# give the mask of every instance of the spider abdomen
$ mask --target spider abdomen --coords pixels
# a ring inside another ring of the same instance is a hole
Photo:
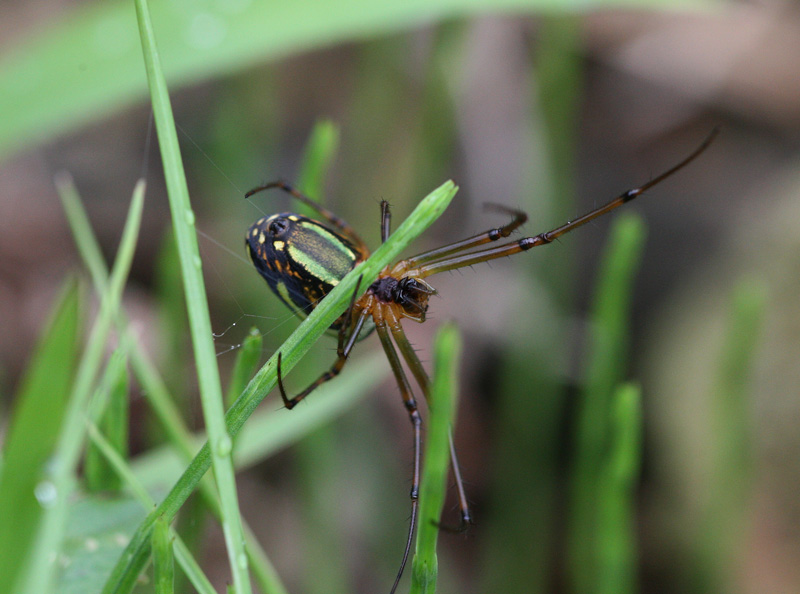
[[[325,295],[331,291],[363,258],[351,241],[318,221],[292,213],[283,213],[260,219],[250,227],[246,236],[246,244],[253,264],[273,291],[297,316],[305,317]],[[340,322],[331,327],[336,330]]]

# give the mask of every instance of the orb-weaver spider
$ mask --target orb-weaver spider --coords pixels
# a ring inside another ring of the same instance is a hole
[[[329,328],[338,334],[337,358],[332,367],[300,393],[291,398],[287,397],[281,372],[281,353],[278,354],[277,375],[281,396],[287,409],[291,409],[320,385],[334,378],[341,372],[356,341],[376,330],[398,385],[413,427],[414,455],[412,484],[410,494],[412,509],[407,539],[401,564],[391,591],[395,592],[408,558],[416,522],[421,458],[421,418],[413,391],[401,363],[402,357],[427,400],[430,380],[406,335],[400,322],[404,317],[424,323],[430,296],[437,291],[423,279],[432,275],[515,254],[547,243],[632,200],[686,166],[706,150],[716,135],[715,129],[692,153],[676,165],[639,187],[628,190],[602,206],[547,232],[494,246],[475,249],[483,245],[507,238],[528,219],[524,212],[493,204],[493,208],[512,215],[512,220],[505,225],[417,255],[386,267],[361,296],[357,287],[347,311]],[[347,223],[284,181],[276,181],[250,190],[245,197],[273,188],[281,189],[319,213],[326,223],[293,213],[282,213],[259,219],[248,231],[245,242],[253,264],[279,298],[300,317],[306,315],[357,265],[369,257],[369,249]],[[451,434],[450,454],[461,514],[461,529],[472,522]],[[390,212],[388,202],[381,201],[381,238],[385,243],[390,233]]]

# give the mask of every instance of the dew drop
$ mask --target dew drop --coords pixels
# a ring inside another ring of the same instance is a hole
[[[240,569],[245,570],[249,569],[248,568],[248,560],[246,554],[243,553],[238,555],[237,559],[237,563]]]
[[[201,269],[202,267],[202,261],[199,255],[193,258],[193,261],[194,265],[197,269]]]
[[[193,211],[194,210],[188,209],[185,213],[185,219],[188,225],[194,225],[195,221],[195,215]]]
[[[40,505],[44,508],[50,508],[54,506],[57,500],[58,493],[54,484],[50,481],[42,481],[35,486],[34,491],[35,496]]]

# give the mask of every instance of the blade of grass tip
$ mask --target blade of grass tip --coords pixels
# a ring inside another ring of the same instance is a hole
[[[287,372],[297,361],[347,308],[357,283],[362,287],[369,286],[384,267],[394,261],[404,249],[442,214],[458,190],[453,181],[448,181],[425,197],[385,243],[376,250],[369,259],[348,274],[297,328],[278,350],[283,354],[282,367]],[[197,485],[210,466],[210,454],[207,442],[164,500],[140,525],[108,579],[103,590],[104,594],[125,594],[131,591],[148,558],[150,534],[155,518],[161,515],[172,518]],[[226,422],[230,436],[235,436],[258,405],[276,384],[277,353],[262,367],[227,413]]]
[[[232,441],[225,427],[223,397],[215,350],[197,237],[194,227],[195,216],[190,203],[166,81],[162,71],[147,0],[136,0],[135,5],[155,122],[165,175],[172,221],[179,254],[203,414],[209,437],[214,475],[220,498],[223,528],[235,592],[239,594],[248,594],[252,591],[248,569],[248,559],[244,550],[244,543],[232,458]]]
[[[628,321],[633,281],[640,259],[645,236],[645,228],[640,218],[630,213],[625,213],[617,218],[612,225],[598,276],[598,283],[592,307],[587,369],[577,416],[577,425],[570,508],[569,546],[571,579],[578,594],[593,592],[597,582],[598,559],[602,552],[597,549],[597,492],[603,453],[607,451],[611,433],[610,422],[611,401],[614,388],[621,383],[627,357]]]
[[[456,405],[458,389],[458,362],[461,350],[461,336],[455,324],[445,324],[438,330],[433,347],[434,372],[432,382],[429,426],[425,448],[424,462],[420,485],[419,512],[415,554],[412,564],[411,594],[433,594],[436,590],[438,567],[436,548],[441,514],[445,499],[449,458],[449,440],[450,432],[455,423]]]
[[[170,531],[170,523],[162,517],[156,520],[154,528],[152,540],[154,585],[155,594],[173,594],[174,590],[174,562],[172,542]]]
[[[737,553],[741,549],[748,512],[748,495],[753,482],[753,427],[750,398],[753,376],[766,302],[766,288],[758,281],[745,279],[738,282],[732,293],[728,321],[715,379],[709,397],[712,407],[711,425],[712,461],[709,467],[711,472],[703,517],[694,540],[697,548],[693,570],[695,579],[694,591],[716,591],[729,589],[730,572]]]
[[[99,393],[93,397],[91,418],[96,419],[103,433],[121,455],[127,456],[128,424],[127,404],[128,397],[127,348],[117,350],[112,354],[100,384]],[[120,488],[119,478],[108,465],[98,450],[90,443],[86,449],[84,467],[84,481],[89,492],[116,491]],[[106,410],[94,410],[102,408]]]
[[[236,357],[225,400],[228,409],[242,392],[257,368],[260,360],[263,341],[262,336],[258,328],[253,327],[243,341]]]
[[[145,509],[152,509],[156,504],[146,489],[137,478],[132,468],[119,454],[114,447],[101,433],[95,424],[87,419],[87,427],[89,436],[93,444],[104,457],[108,464],[118,476],[121,483],[125,484],[140,502]],[[184,542],[174,529],[170,527],[169,534],[174,546],[174,555],[183,571],[199,594],[217,594],[215,590]],[[169,523],[162,517],[156,521],[163,521],[169,528]]]
[[[53,565],[50,561],[57,551],[63,532],[67,504],[74,487],[74,475],[79,459],[85,436],[83,417],[92,392],[91,388],[102,361],[107,338],[112,322],[117,315],[125,282],[132,261],[142,215],[144,192],[144,182],[139,182],[135,189],[110,282],[101,299],[99,315],[95,322],[73,383],[62,427],[54,452],[46,468],[43,483],[49,485],[53,496],[45,509],[37,540],[38,553],[27,568],[20,592],[46,592],[52,576]]]
[[[118,326],[123,341],[129,342],[131,347],[131,362],[135,374],[167,435],[169,443],[187,462],[191,461],[199,445],[185,425],[172,397],[163,380],[145,352],[140,342],[130,336],[126,316],[120,311]],[[86,265],[91,272],[96,291],[101,295],[107,282],[107,273],[100,249],[78,195],[68,175],[62,174],[56,181],[72,231]],[[252,563],[252,570],[264,594],[285,594],[285,590],[272,565],[255,537],[245,526],[246,547]],[[199,486],[206,506],[219,518],[219,508],[215,489],[210,477],[205,477]],[[206,577],[204,584],[197,576],[200,567],[193,571],[182,564],[185,572],[199,592],[214,592]],[[180,549],[185,549],[183,556],[189,562],[193,560],[183,540],[177,540],[179,547],[176,553],[180,560]],[[150,503],[148,509],[152,508],[154,504]]]
[[[94,234],[71,175],[62,171],[55,176],[55,184],[77,246],[83,260],[86,265],[98,294],[104,290],[107,282],[107,271],[105,262],[99,245],[94,238]]]
[[[0,583],[10,588],[15,584],[23,567],[30,562],[34,549],[34,538],[44,510],[35,496],[47,495],[40,487],[41,471],[53,451],[66,407],[68,394],[76,363],[79,337],[81,292],[75,279],[68,279],[65,284],[19,384],[3,447],[3,467],[0,476],[0,509],[7,511],[0,514]]]
[[[597,542],[599,571],[595,590],[599,594],[635,594],[637,579],[637,560],[635,536],[636,528],[635,494],[642,456],[642,426],[641,391],[638,385],[627,383],[618,387],[613,396],[610,424],[611,442],[602,470],[602,477],[598,492],[598,519]]]
[[[298,174],[297,187],[308,196],[318,201],[323,201],[325,179],[338,149],[340,135],[338,126],[330,120],[320,120],[314,126],[306,146],[304,157]]]
[[[191,433],[185,426],[181,416],[163,380],[143,349],[141,343],[133,338],[128,339],[128,324],[124,311],[120,311],[117,326],[121,336],[131,344],[131,362],[133,370],[167,435],[168,441],[188,458],[192,458],[196,450],[191,438]],[[108,272],[98,243],[71,177],[64,172],[56,176],[56,185],[75,241],[84,262],[90,272],[95,290],[101,296],[108,282]]]

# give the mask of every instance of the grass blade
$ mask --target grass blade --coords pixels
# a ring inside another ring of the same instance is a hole
[[[597,545],[599,569],[595,591],[599,594],[634,594],[637,590],[637,558],[635,537],[636,527],[635,496],[642,456],[642,417],[640,388],[633,384],[623,384],[614,393],[611,404],[611,416],[609,424],[610,446],[603,468],[598,498],[598,518]]]
[[[173,226],[179,254],[204,419],[211,444],[211,457],[221,505],[222,521],[234,589],[237,594],[250,594],[251,588],[245,551],[232,458],[232,441],[225,428],[223,398],[203,277],[197,237],[194,226],[195,216],[190,204],[175,126],[165,79],[162,71],[147,1],[136,0],[136,11],[156,126],[166,180]]]
[[[99,427],[120,456],[127,457],[128,447],[128,396],[127,349],[118,349],[112,356],[106,368],[105,376],[100,383],[103,394],[97,394],[93,399],[93,403],[103,403],[104,411],[99,414]],[[118,477],[107,464],[104,458],[96,448],[90,444],[86,452],[84,466],[84,478],[87,490],[97,492],[118,490],[121,486]]]
[[[599,518],[597,492],[602,481],[603,457],[608,450],[612,435],[611,418],[613,393],[623,378],[627,358],[629,309],[634,275],[639,263],[645,232],[642,220],[629,212],[616,218],[610,230],[608,243],[601,266],[593,307],[588,364],[578,415],[572,490],[569,547],[571,576],[577,594],[594,592],[597,583],[601,551],[596,537]]]
[[[362,40],[440,20],[495,10],[535,12],[556,7],[552,0],[406,0],[402,2],[374,2],[370,0],[298,0],[294,2],[252,2],[231,6],[208,4],[194,6],[163,2],[153,3],[155,19],[166,34],[162,44],[171,82],[177,86],[243,70],[263,61],[342,42]],[[140,101],[147,94],[127,1],[93,3],[73,12],[60,23],[12,50],[0,64],[0,111],[6,118],[0,132],[0,154],[6,154],[33,141],[41,141]],[[589,6],[642,5],[675,8],[676,0],[637,0],[570,0],[558,3],[559,8],[586,10]],[[59,88],[59,101],[50,100],[52,88]],[[76,64],[83,65],[81,76],[74,76]],[[684,5],[698,6],[697,1]]]
[[[65,284],[19,386],[3,449],[3,467],[0,476],[0,509],[7,511],[0,515],[0,583],[12,590],[26,561],[32,553],[33,538],[43,515],[42,506],[36,501],[35,493],[43,494],[39,487],[42,470],[54,449],[67,404],[65,396],[69,391],[77,359],[81,293],[75,280],[70,280]]]
[[[461,338],[456,325],[446,323],[438,330],[433,347],[434,370],[431,388],[429,413],[430,417],[420,486],[418,523],[415,554],[412,564],[411,594],[435,594],[438,569],[436,549],[441,514],[445,499],[449,461],[449,442],[451,430],[455,423],[456,404],[458,391],[458,362],[461,351]]]

